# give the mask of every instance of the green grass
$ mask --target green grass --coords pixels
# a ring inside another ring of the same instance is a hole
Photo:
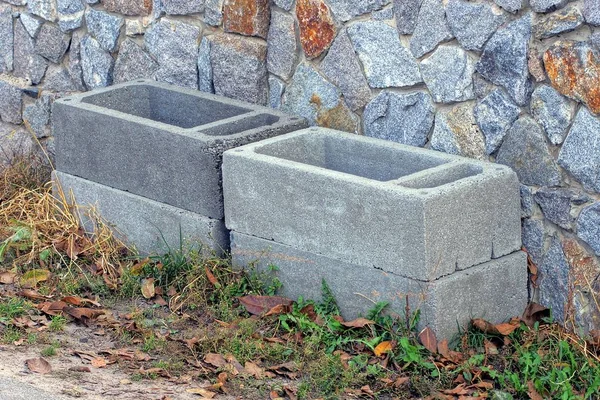
[[[15,297],[6,300],[0,301],[0,322],[7,324],[12,324],[12,320],[17,317],[19,317],[26,313],[31,308],[31,304],[21,298]]]
[[[57,332],[63,331],[67,321],[68,320],[64,317],[59,315],[57,316],[53,316],[48,327],[50,331]]]

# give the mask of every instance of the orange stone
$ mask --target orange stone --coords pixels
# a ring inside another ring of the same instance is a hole
[[[566,96],[586,104],[592,113],[600,114],[600,55],[592,49],[590,45],[586,42],[568,41],[558,41],[545,52],[543,57],[546,72],[550,80],[553,87],[561,93]]]
[[[296,13],[299,24],[301,45],[305,53],[308,58],[314,58],[318,56],[330,46],[335,36],[336,31],[329,7],[325,4],[323,0],[298,0],[296,6]]]
[[[230,32],[237,33],[248,36],[257,36],[266,39],[268,34],[270,19],[269,0],[226,0],[223,7],[223,24],[225,32]]]

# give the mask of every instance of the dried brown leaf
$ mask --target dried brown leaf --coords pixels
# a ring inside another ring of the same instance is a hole
[[[51,274],[50,270],[40,269],[33,269],[28,271],[21,277],[20,281],[20,285],[24,287],[31,288],[35,287],[38,283],[46,281],[50,278]]]
[[[52,369],[50,364],[45,359],[40,357],[40,358],[29,359],[25,361],[26,366],[28,367],[30,371],[37,373],[44,374],[51,372]]]
[[[550,310],[542,305],[533,302],[528,304],[525,310],[521,319],[526,324],[530,327],[534,326],[536,322],[542,322],[544,318],[548,318],[550,315]]]
[[[155,296],[155,293],[154,278],[147,278],[142,281],[141,290],[142,295],[147,299],[150,299]]]
[[[0,284],[11,284],[15,282],[17,274],[9,271],[5,271],[0,273]]]
[[[358,318],[356,319],[348,322],[342,321],[340,323],[342,326],[350,328],[362,328],[368,325],[373,324],[374,324],[374,321],[363,318]]]
[[[378,357],[380,357],[385,354],[392,351],[394,347],[394,343],[391,341],[383,341],[376,346],[374,350],[374,354]]]
[[[245,363],[244,368],[250,375],[254,376],[254,378],[259,380],[264,378],[264,374],[265,370],[256,364],[252,362],[249,361]]]
[[[419,333],[418,337],[420,341],[426,349],[435,354],[438,346],[437,339],[433,331],[430,327],[426,327]]]
[[[213,365],[215,367],[220,368],[228,364],[227,363],[227,362],[223,356],[219,354],[213,353],[209,353],[204,357],[204,361],[209,364]]]
[[[91,365],[96,368],[103,368],[107,366],[107,360],[102,357],[98,357],[91,360]]]
[[[533,400],[543,400],[543,398],[535,388],[535,387],[532,381],[527,381],[528,389],[527,395],[528,394],[530,399]]]
[[[238,298],[240,302],[250,314],[257,315],[261,315],[267,312],[273,308],[278,305],[283,305],[290,306],[294,302],[288,298],[277,296],[265,296],[249,295]]]

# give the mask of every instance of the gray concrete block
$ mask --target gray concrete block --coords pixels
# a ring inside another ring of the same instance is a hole
[[[325,280],[333,292],[343,317],[348,320],[364,315],[372,308],[375,302],[384,301],[389,302],[388,311],[404,316],[407,295],[411,311],[420,310],[421,314],[418,330],[428,325],[434,330],[438,338],[451,338],[457,331],[459,326],[464,329],[471,318],[481,317],[493,323],[499,323],[522,313],[527,303],[527,266],[525,253],[518,251],[459,272],[428,282],[417,281],[385,270],[357,265],[236,232],[231,233],[231,242],[234,267],[244,268],[253,263],[259,271],[266,271],[269,265],[276,265],[278,269],[277,276],[283,284],[281,294],[296,299],[301,296],[306,299],[321,300],[321,281]]]
[[[207,251],[222,255],[229,247],[229,235],[222,221],[209,218],[195,213],[170,206],[139,196],[96,183],[61,172],[54,171],[53,176],[55,197],[59,194],[60,187],[69,200],[72,192],[76,204],[80,206],[79,215],[83,225],[88,232],[92,233],[93,225],[89,215],[90,206],[94,208],[109,225],[114,228],[117,235],[127,243],[135,245],[142,254],[155,253],[161,254],[167,252],[168,248],[177,249],[183,243],[202,243]]]
[[[423,281],[429,281],[517,251],[521,246],[519,183],[515,173],[507,167],[385,141],[319,128],[311,128],[235,149],[224,154],[223,167],[226,224],[229,229],[362,266],[382,268],[400,275]]]
[[[59,99],[53,105],[52,122],[56,143],[56,165],[58,170],[99,183],[217,219],[223,218],[221,179],[221,159],[224,150],[305,127],[305,121],[274,110],[192,90],[146,80],[140,80]]]

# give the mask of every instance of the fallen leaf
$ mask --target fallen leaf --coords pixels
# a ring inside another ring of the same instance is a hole
[[[273,390],[271,392],[270,390],[269,399],[272,400],[277,400],[282,399],[278,392]]]
[[[439,342],[438,341],[438,346],[437,350],[439,354],[443,356],[445,358],[450,359],[450,352],[447,339],[444,339]]]
[[[99,357],[91,360],[91,365],[96,368],[103,368],[107,366],[107,361],[103,357]]]
[[[249,361],[245,363],[244,368],[250,375],[254,376],[254,378],[259,380],[264,378],[264,369],[260,367],[256,364],[252,362]]]
[[[283,305],[290,306],[294,302],[288,298],[277,296],[265,296],[249,295],[238,298],[240,302],[250,314],[256,315],[260,315],[267,312],[273,308],[278,305]]]
[[[147,299],[150,299],[155,296],[155,293],[154,278],[147,278],[142,281],[141,290],[142,295]]]
[[[49,270],[41,269],[33,269],[28,271],[21,277],[20,282],[21,286],[26,287],[32,288],[36,286],[41,282],[46,281],[50,278],[51,274]]]
[[[465,395],[469,394],[470,391],[465,388],[465,384],[459,384],[458,386],[453,389],[445,390],[441,391],[445,394],[454,395]]]
[[[278,304],[271,309],[266,313],[264,315],[265,317],[270,316],[284,314],[289,313],[291,310],[291,306],[282,304]]]
[[[83,366],[75,366],[69,368],[69,371],[80,372],[90,373],[91,371],[89,367]]]
[[[145,266],[151,262],[150,258],[146,258],[142,260],[141,260],[132,266],[130,270],[131,274],[136,275],[134,276],[140,275]]]
[[[521,319],[524,323],[530,327],[534,326],[536,322],[542,322],[544,318],[550,317],[550,310],[547,308],[537,303],[531,302],[527,306],[525,310]]]
[[[290,399],[291,400],[296,400],[298,399],[297,394],[297,389],[293,388],[288,385],[284,385],[283,388],[286,394]]]
[[[186,392],[194,394],[198,394],[204,398],[213,399],[216,395],[216,393],[202,388],[191,388],[186,390]]]
[[[358,318],[356,319],[351,321],[345,322],[340,322],[344,327],[353,328],[362,328],[366,326],[367,325],[374,324],[374,321],[363,318]]]
[[[29,369],[29,370],[36,373],[45,374],[51,372],[52,369],[50,364],[45,359],[40,357],[41,358],[29,359],[24,362]]]
[[[62,301],[68,304],[75,305],[73,306],[78,306],[82,305],[82,299],[76,296],[67,296],[63,298],[62,297]]]
[[[154,300],[154,303],[160,306],[167,306],[168,304],[164,299],[162,296],[159,295],[158,294]]]
[[[37,305],[37,308],[44,313],[53,316],[62,315],[63,311],[67,306],[66,302],[60,301],[57,301],[53,302],[47,302],[41,303]]]
[[[438,344],[437,343],[437,339],[433,331],[430,327],[426,327],[419,333],[418,337],[420,341],[426,349],[435,354],[437,351]]]
[[[484,346],[486,354],[489,355],[496,355],[499,353],[496,345],[491,342],[487,340],[484,341]]]
[[[205,272],[210,283],[217,289],[221,287],[220,283],[218,281],[214,275],[206,265],[205,268]]]
[[[36,291],[31,289],[24,289],[18,294],[32,300],[45,300],[49,298],[49,296],[44,296],[40,294]]]
[[[528,381],[527,383],[528,389],[528,394],[530,399],[533,400],[543,400],[543,398],[537,391],[532,381]]]
[[[218,368],[220,368],[228,364],[227,363],[227,362],[223,356],[219,354],[213,353],[208,353],[204,358],[205,362],[214,366]]]
[[[75,308],[67,306],[62,310],[71,316],[77,319],[85,321],[91,319],[93,319],[105,313],[101,310],[96,310],[88,308]]]
[[[302,314],[306,315],[310,320],[314,322],[317,318],[318,316],[314,308],[314,304],[309,304],[305,306],[299,311]]]
[[[394,347],[394,346],[393,342],[389,341],[384,341],[380,343],[375,347],[374,352],[375,356],[380,357],[385,354],[392,351]]]
[[[6,271],[1,273],[0,274],[0,283],[3,284],[11,284],[15,282],[17,274],[12,272]]]

